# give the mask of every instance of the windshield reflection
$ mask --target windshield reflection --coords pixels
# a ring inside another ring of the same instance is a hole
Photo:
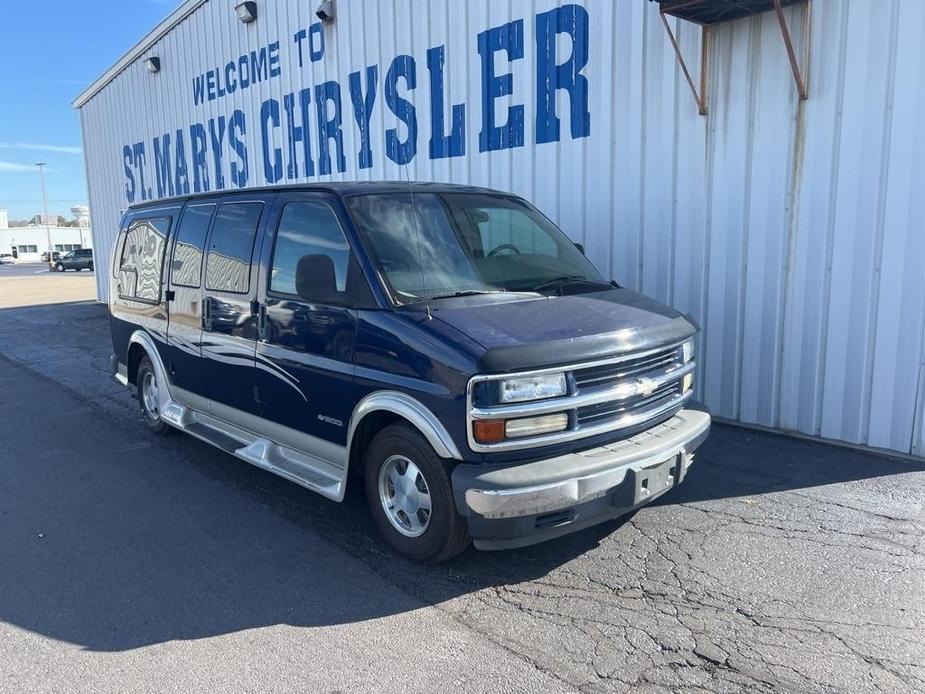
[[[437,297],[504,291],[534,291],[567,279],[579,279],[599,283],[603,281],[599,273],[569,239],[541,214],[521,200],[508,196],[477,193],[392,193],[354,196],[348,199],[347,205],[364,244],[377,264],[395,301],[402,304]]]

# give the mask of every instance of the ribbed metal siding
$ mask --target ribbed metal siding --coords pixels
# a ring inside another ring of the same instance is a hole
[[[261,101],[333,78],[342,83],[347,172],[326,179],[405,179],[406,172],[386,158],[384,130],[399,125],[383,101],[382,79],[394,55],[410,52],[417,59],[418,87],[407,96],[418,108],[418,155],[407,168],[411,179],[468,182],[512,191],[531,199],[585,247],[602,272],[690,313],[703,325],[698,393],[718,416],[925,456],[925,239],[920,222],[925,191],[925,138],[920,118],[925,109],[924,3],[914,0],[813,0],[810,100],[799,103],[775,17],[768,14],[715,27],[710,56],[709,117],[698,117],[652,2],[585,2],[591,16],[590,61],[584,71],[590,82],[591,137],[571,140],[566,97],[560,92],[558,110],[564,133],[561,142],[533,146],[535,86],[534,16],[555,2],[424,2],[339,0],[337,22],[326,30],[326,60],[297,67],[291,33],[312,23],[313,4],[294,0],[260,3],[260,18],[250,28],[235,20],[231,2],[209,0],[148,51],[162,56],[163,72],[151,77],[137,60],[82,108],[97,255],[110,248],[124,201],[121,146],[240,108],[248,114],[248,129],[257,128]],[[499,122],[510,103],[525,104],[526,147],[482,154],[478,150],[481,89],[477,32],[523,17],[526,58],[512,63],[515,97],[498,101]],[[284,74],[249,90],[194,108],[190,94],[191,76],[279,37]],[[426,49],[446,44],[445,104],[466,103],[467,157],[432,161],[426,156],[430,132]],[[352,118],[346,75],[371,64],[379,64],[379,90],[371,126],[375,167],[358,171],[359,135]],[[699,27],[674,22],[683,52],[698,71]],[[786,10],[798,49],[802,46],[802,6]],[[259,147],[250,146],[251,184],[263,179]],[[107,285],[99,276],[99,296],[105,300]]]

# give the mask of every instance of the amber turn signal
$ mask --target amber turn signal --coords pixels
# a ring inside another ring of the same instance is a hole
[[[496,420],[476,420],[473,424],[473,432],[475,440],[479,443],[484,444],[498,443],[504,440],[505,434],[505,421],[501,419]]]

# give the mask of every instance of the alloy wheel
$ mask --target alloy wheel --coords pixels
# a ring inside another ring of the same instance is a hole
[[[379,474],[379,497],[386,516],[395,529],[407,537],[418,537],[426,531],[430,522],[432,508],[430,491],[423,475],[413,461],[402,455],[392,455],[382,464]]]

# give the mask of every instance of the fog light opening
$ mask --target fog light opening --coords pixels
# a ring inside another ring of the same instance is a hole
[[[563,413],[519,419],[509,420],[505,423],[505,434],[507,438],[519,438],[557,432],[567,429],[568,423],[568,415]]]

